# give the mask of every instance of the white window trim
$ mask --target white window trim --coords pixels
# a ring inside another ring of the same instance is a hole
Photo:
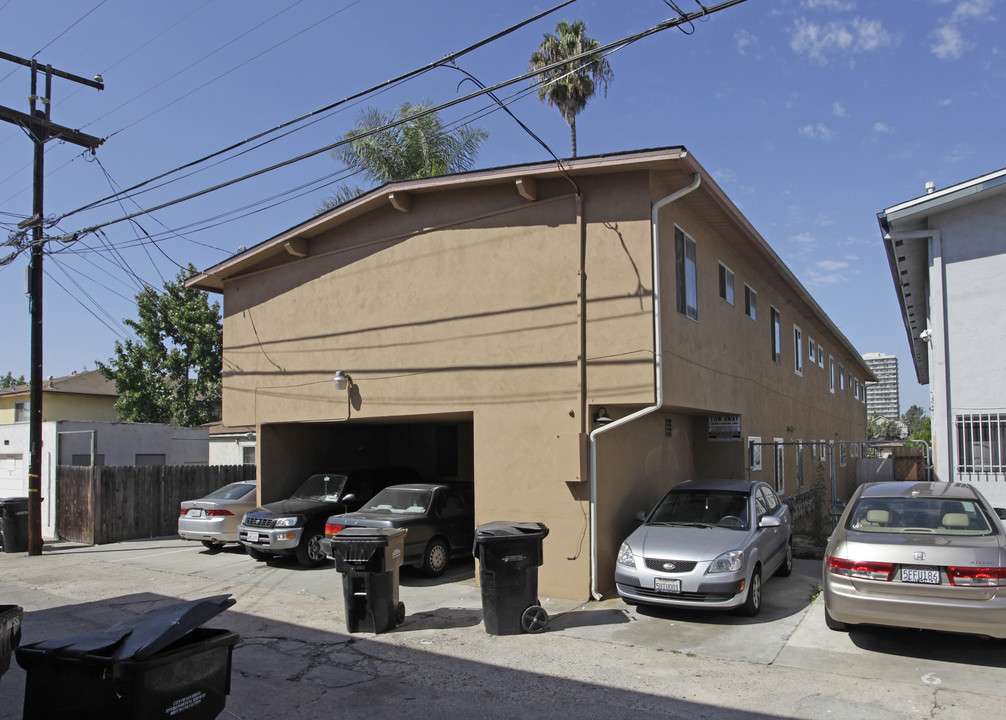
[[[798,439],[796,442],[796,463],[797,485],[798,489],[803,487],[805,483],[804,458],[804,448],[802,440]]]
[[[808,360],[811,365],[815,364],[817,359],[817,347],[815,342],[812,338],[808,336],[807,342],[808,346]]]
[[[735,306],[735,274],[724,262],[718,262],[718,285],[721,299],[727,302],[730,306]],[[721,275],[723,279],[723,283],[719,283]]]
[[[744,283],[745,291],[745,314],[753,321],[757,322],[757,300],[758,292],[746,283]],[[750,303],[749,301],[749,297],[748,293],[750,293]]]
[[[839,385],[838,389],[841,391],[845,391],[846,387],[846,373],[843,365],[840,363],[838,366],[838,373]]]
[[[833,356],[829,355],[829,389],[832,394],[836,393],[835,392],[835,364]]]
[[[774,363],[781,364],[782,354],[781,327],[781,314],[778,309],[770,305],[770,338],[772,342],[771,351],[771,356]]]
[[[827,461],[829,445],[824,439],[820,440],[820,445],[819,462],[823,462]]]
[[[676,289],[676,293],[682,293],[681,286],[683,286],[683,296],[684,308],[678,307],[678,312],[697,322],[699,318],[698,303],[698,281],[697,242],[690,235],[677,225],[675,225],[675,252],[677,252],[677,232],[682,235],[682,259],[683,277],[678,277],[677,270],[677,258],[675,258],[675,271],[676,281],[681,285]],[[690,277],[688,261],[688,248],[690,243],[694,249],[694,271]],[[695,302],[693,307],[689,305],[689,289],[693,290]]]
[[[749,466],[751,471],[758,471],[762,470],[762,449],[760,436],[748,436],[747,440],[748,446],[748,452]]]
[[[785,495],[785,451],[784,438],[774,438],[773,441],[774,458],[775,492],[781,496]]]
[[[817,358],[818,366],[823,369],[824,367],[824,352],[823,347],[818,343],[818,356]]]
[[[794,368],[795,374],[802,377],[803,373],[803,352],[802,331],[800,327],[794,324],[793,327],[794,349]]]

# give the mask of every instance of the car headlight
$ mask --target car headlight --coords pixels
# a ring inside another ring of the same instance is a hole
[[[740,570],[743,564],[743,560],[744,554],[742,550],[733,550],[724,553],[717,557],[711,564],[707,572],[711,573],[732,572]]]
[[[627,543],[623,543],[620,548],[617,558],[617,563],[631,567],[635,566],[634,554],[630,547]]]
[[[281,517],[276,520],[274,526],[277,527],[296,527],[299,523],[299,517]]]

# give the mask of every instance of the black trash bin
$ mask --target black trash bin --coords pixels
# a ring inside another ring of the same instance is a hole
[[[174,720],[213,720],[223,711],[230,689],[231,653],[240,636],[230,631],[198,626],[234,603],[227,594],[199,600],[180,603],[149,612],[98,633],[44,641],[16,649],[17,663],[27,671],[23,720],[80,717],[125,720],[169,719]]]
[[[538,581],[538,568],[542,563],[542,542],[549,529],[541,522],[518,522],[498,521],[479,525],[476,529],[473,553],[479,561],[479,575],[481,588],[484,624],[487,632],[494,635],[510,635],[522,632],[540,632],[547,626],[548,618],[537,597]]]
[[[21,635],[21,623],[23,610],[20,606],[12,605],[0,605],[0,678],[9,668],[12,654],[19,644]]]
[[[5,553],[28,552],[28,498],[20,497],[0,498],[0,532],[3,542],[3,549]]]
[[[343,591],[347,631],[351,633],[366,631],[378,633],[393,629],[405,619],[405,605],[399,601],[399,572],[404,554],[404,540],[407,530],[398,528],[378,528],[353,527],[344,529],[331,538],[331,549],[336,568],[343,576]]]

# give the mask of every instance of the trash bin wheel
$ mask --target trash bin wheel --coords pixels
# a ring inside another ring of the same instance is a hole
[[[399,602],[396,609],[396,624],[399,625],[403,623],[405,618],[406,612],[405,605],[403,602]]]
[[[525,610],[521,617],[521,626],[525,633],[537,633],[541,632],[547,627],[548,621],[548,616],[546,611],[538,605],[532,605]]]

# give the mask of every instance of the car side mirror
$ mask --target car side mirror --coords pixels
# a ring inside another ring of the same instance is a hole
[[[993,508],[1000,519],[1006,520],[1006,508]]]
[[[352,502],[356,500],[356,495],[352,493],[350,493],[341,499],[343,503],[347,503]]]
[[[637,511],[634,517],[640,523],[646,520],[646,512],[644,511]]]
[[[779,527],[783,524],[779,517],[772,515],[766,515],[760,519],[758,524],[759,528]]]

